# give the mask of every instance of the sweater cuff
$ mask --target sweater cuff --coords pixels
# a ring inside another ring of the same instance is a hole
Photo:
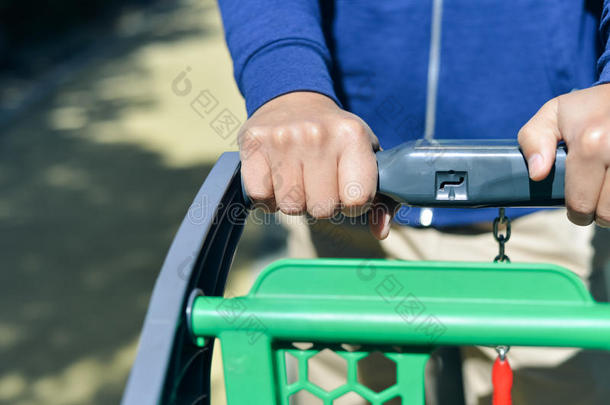
[[[295,39],[287,39],[274,42],[257,51],[249,60],[244,68],[240,82],[245,99],[248,118],[261,106],[272,99],[287,93],[298,91],[310,91],[320,93],[329,97],[340,105],[335,93],[329,71],[330,63],[329,58],[324,56],[324,50],[320,50],[316,44],[305,40]]]
[[[603,84],[610,83],[610,50],[606,50],[598,60],[599,80],[593,85],[598,85]]]

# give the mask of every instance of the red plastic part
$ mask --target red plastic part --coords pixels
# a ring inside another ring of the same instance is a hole
[[[493,399],[493,405],[512,405],[511,393],[513,381],[513,372],[507,359],[503,360],[502,361],[499,356],[494,363],[492,371]]]

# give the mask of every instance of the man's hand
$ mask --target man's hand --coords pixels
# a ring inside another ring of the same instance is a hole
[[[574,224],[587,225],[594,221],[601,226],[610,228],[610,83],[594,87],[562,95],[547,102],[529,121],[519,132],[519,142],[527,160],[531,179],[537,181],[543,180],[549,173],[554,161],[557,142],[564,141],[568,148],[566,163],[565,195],[569,218]]]
[[[377,167],[374,152],[379,147],[378,140],[366,123],[356,116],[339,108],[333,100],[321,94],[310,92],[294,92],[273,99],[256,111],[240,130],[239,139],[243,178],[246,191],[254,203],[272,212],[278,209],[287,215],[299,215],[307,213],[316,218],[329,218],[341,210],[348,215],[359,215],[371,208],[377,189]],[[371,215],[371,229],[376,238],[386,238],[390,227],[391,213],[382,206],[376,204]]]

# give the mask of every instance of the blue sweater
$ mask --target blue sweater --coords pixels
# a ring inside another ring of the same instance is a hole
[[[610,0],[563,0],[219,0],[228,45],[233,58],[235,78],[244,97],[249,115],[270,99],[289,92],[303,90],[319,92],[332,98],[344,108],[358,115],[368,123],[386,149],[406,141],[425,137],[466,139],[515,138],[520,127],[549,99],[572,90],[610,81]],[[497,210],[434,209],[431,225],[440,227],[488,221],[496,215]],[[422,218],[430,219],[430,210],[424,216],[418,208],[404,208],[395,219],[404,224],[419,226]],[[533,209],[512,209],[507,212],[514,217],[530,213]]]

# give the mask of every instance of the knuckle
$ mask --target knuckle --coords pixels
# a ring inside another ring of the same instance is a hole
[[[290,132],[287,128],[283,127],[276,127],[271,130],[270,136],[274,145],[281,146],[289,144],[292,138]]]
[[[321,126],[317,123],[312,122],[308,122],[303,124],[303,128],[302,130],[305,141],[307,145],[316,146],[321,146],[324,142],[325,137],[324,132]]]
[[[237,142],[242,160],[247,160],[251,156],[264,145],[268,131],[266,128],[262,127],[243,128],[237,136]]]
[[[335,199],[329,198],[331,199],[320,201],[307,203],[307,212],[313,217],[318,219],[325,218],[329,218],[333,216],[337,210],[338,204]]]
[[[281,212],[287,215],[300,215],[304,213],[306,208],[302,205],[292,202],[288,202],[284,201],[280,203],[279,204],[279,208]]]
[[[338,127],[341,133],[349,139],[359,141],[363,139],[368,139],[368,134],[364,125],[361,121],[355,118],[344,118],[338,123]]]
[[[247,141],[260,140],[266,136],[269,131],[268,127],[258,126],[254,126],[250,127],[243,127],[238,137],[241,142]]]
[[[579,138],[578,145],[579,143],[579,148],[584,157],[594,157],[606,151],[610,143],[608,133],[610,132],[605,128],[598,126],[592,126],[584,130]]]
[[[296,187],[293,187],[281,197],[278,204],[280,210],[284,213],[290,215],[297,215],[302,214],[305,210],[306,206],[305,201],[304,194],[302,190]]]
[[[362,195],[347,196],[342,199],[342,204],[344,208],[349,210],[354,209],[366,207],[372,201],[372,197],[366,194],[360,194]]]
[[[566,99],[564,98],[570,94],[568,93],[569,94],[564,94],[553,98],[544,103],[542,107],[541,107],[539,111],[557,111],[561,102]]]
[[[273,199],[274,195],[273,196],[273,192],[265,190],[259,189],[255,189],[251,191],[249,189],[248,191],[248,195],[250,199],[254,202],[267,202]]]
[[[527,124],[523,127],[522,127],[518,133],[518,142],[520,143],[525,142],[531,139],[532,133],[532,132],[530,128]]]
[[[251,129],[243,129],[238,135],[237,140],[240,151],[250,145],[256,144],[260,144],[261,138],[260,132],[256,131],[256,132]]]
[[[238,134],[238,144],[241,158],[242,162],[248,160],[254,153],[258,151],[263,144],[260,137],[248,132]]]
[[[593,214],[595,207],[588,201],[581,199],[571,199],[566,201],[566,207],[570,212],[579,216],[587,216]]]

